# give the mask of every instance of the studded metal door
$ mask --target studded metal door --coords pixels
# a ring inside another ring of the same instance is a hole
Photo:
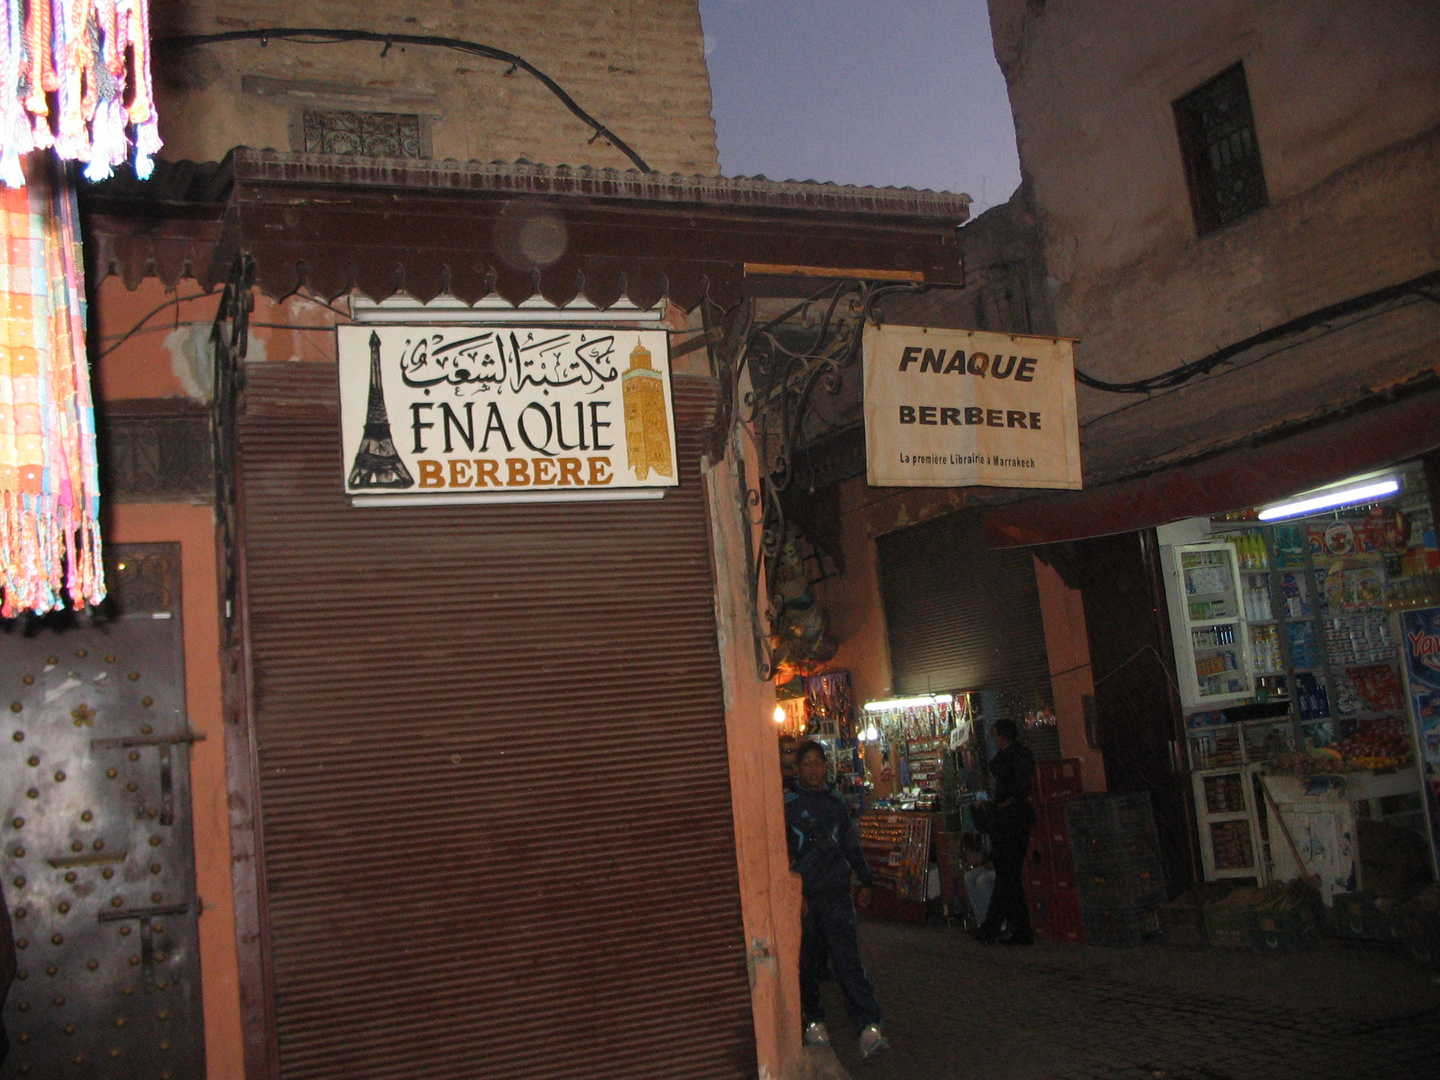
[[[6,1002],[4,1022],[12,1044],[0,1080],[203,1080],[204,1063],[188,763],[189,733],[184,711],[179,549],[174,545],[138,545],[113,549],[107,562],[112,597],[100,611],[0,623],[0,704],[5,719],[0,795],[3,804],[3,885],[13,918],[19,970]]]

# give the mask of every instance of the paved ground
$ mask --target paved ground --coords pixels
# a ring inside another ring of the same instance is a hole
[[[866,961],[883,1007],[893,1052],[867,1062],[859,1059],[835,984],[824,984],[825,1002],[839,1062],[854,1080],[1434,1080],[1440,1077],[1440,987],[1429,973],[1382,946],[1329,941],[1307,954],[1278,956],[1154,945],[1129,950],[1041,942],[1031,949],[978,945],[957,930],[866,921],[860,930]],[[817,1054],[817,1075],[842,1075],[831,1057],[828,1068]]]

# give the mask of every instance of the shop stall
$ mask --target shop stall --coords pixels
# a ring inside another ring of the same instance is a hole
[[[1304,877],[1317,881],[1326,900],[1372,886],[1400,890],[1434,878],[1435,780],[1440,751],[1428,688],[1407,697],[1403,624],[1440,599],[1440,559],[1427,475],[1419,462],[1338,483],[1285,501],[1221,517],[1189,519],[1159,529],[1179,693],[1186,719],[1187,747],[1200,849],[1206,880],[1249,879],[1261,884]]]

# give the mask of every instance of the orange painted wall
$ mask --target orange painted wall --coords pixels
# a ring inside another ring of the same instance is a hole
[[[107,514],[105,538],[110,544],[176,542],[181,546],[182,621],[185,650],[186,705],[190,729],[206,737],[191,750],[191,781],[197,888],[204,905],[199,923],[208,1080],[243,1080],[228,811],[216,593],[216,562],[212,508],[207,505],[163,503],[111,505]]]
[[[127,290],[120,278],[111,275],[94,290],[95,328],[97,335],[91,342],[93,390],[97,401],[154,398],[183,398],[191,395],[173,357],[182,334],[206,335],[214,317],[220,295],[218,291],[208,294],[193,280],[182,281],[174,292],[167,291],[157,278],[145,278],[134,291]]]
[[[1080,591],[1069,587],[1052,567],[1035,558],[1034,564],[1062,755],[1080,759],[1085,792],[1102,792],[1107,790],[1103,759],[1099,750],[1089,747],[1085,726],[1082,697],[1094,693],[1086,625]]]
[[[104,542],[109,543],[179,543],[181,550],[182,616],[188,722],[194,731],[205,736],[191,751],[191,783],[197,891],[204,904],[199,924],[207,1080],[244,1080],[235,932],[219,646],[218,590],[213,509],[206,503],[117,503],[102,496]],[[170,294],[156,279],[145,279],[133,293],[113,276],[100,283],[94,294],[96,338],[92,340],[92,386],[101,412],[106,402],[147,398],[198,398],[195,364],[187,368],[184,335],[193,333],[202,345],[218,302],[218,293],[207,295],[191,280]]]

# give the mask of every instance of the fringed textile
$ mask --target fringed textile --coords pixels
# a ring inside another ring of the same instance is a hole
[[[37,154],[26,161],[28,187],[0,188],[0,239],[6,255],[0,259],[0,591],[0,615],[11,617],[24,609],[42,613],[61,607],[67,597],[76,608],[101,602],[105,596],[99,524],[99,494],[94,419],[86,354],[83,270],[75,193],[63,167]]]
[[[32,150],[53,148],[62,159],[86,162],[85,177],[93,182],[104,179],[127,158],[131,144],[126,127],[133,127],[134,171],[141,180],[149,176],[161,145],[152,91],[148,0],[0,0],[4,16],[0,28],[0,183],[13,188],[24,185],[23,157]]]

